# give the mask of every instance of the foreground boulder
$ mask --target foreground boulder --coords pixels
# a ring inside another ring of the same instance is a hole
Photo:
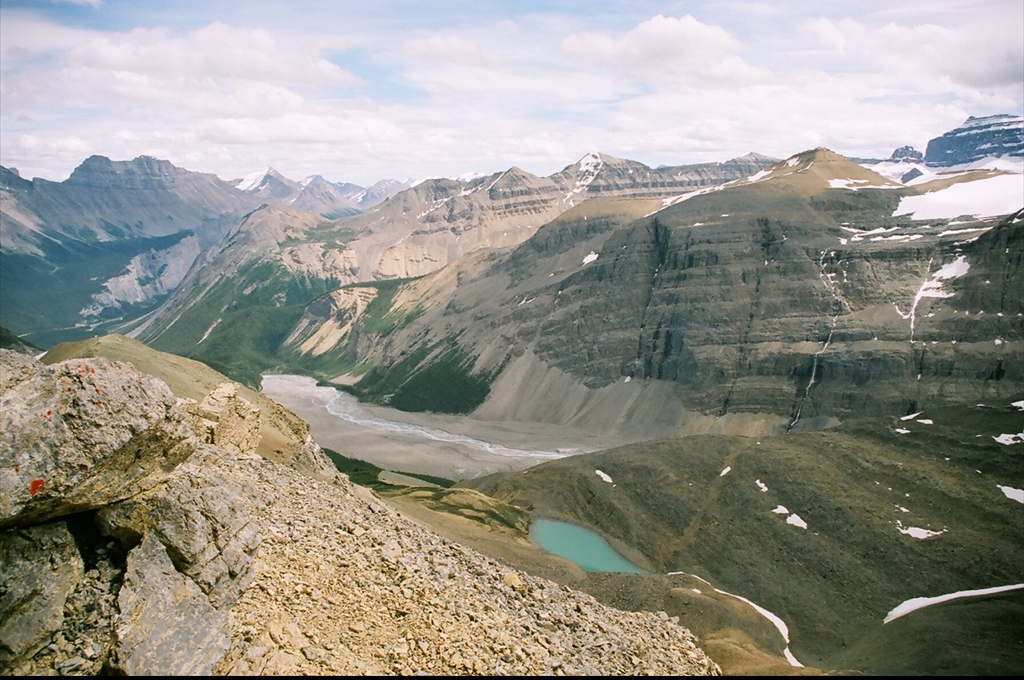
[[[138,494],[165,479],[168,473],[195,450],[196,438],[188,416],[178,408],[176,398],[161,380],[139,373],[130,365],[98,359],[69,361],[50,367],[39,366],[34,373],[26,371],[25,362],[8,350],[0,350],[0,372],[4,373],[4,391],[0,397],[0,528],[31,525],[59,516],[95,508]]]
[[[124,546],[138,545],[144,537],[154,537],[164,546],[176,569],[193,581],[216,608],[232,605],[252,580],[251,565],[253,556],[262,539],[252,518],[242,508],[243,489],[237,480],[219,471],[211,459],[225,455],[222,451],[205,445],[195,456],[177,470],[166,483],[128,500],[113,504],[96,512],[97,525],[104,534],[116,536]]]

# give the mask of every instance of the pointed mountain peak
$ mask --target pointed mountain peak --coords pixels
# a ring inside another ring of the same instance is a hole
[[[272,167],[267,166],[262,169],[249,174],[240,180],[235,184],[235,188],[241,191],[249,191],[259,185],[267,175],[274,171]]]
[[[730,186],[741,186],[746,184],[777,180],[800,186],[805,191],[832,188],[857,189],[868,188],[893,188],[901,185],[840,155],[829,149],[822,147],[817,147],[794,155],[746,178],[733,182]]]

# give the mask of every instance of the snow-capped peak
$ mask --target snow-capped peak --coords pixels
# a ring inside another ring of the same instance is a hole
[[[259,185],[265,177],[273,171],[273,168],[268,166],[260,170],[252,173],[246,176],[234,186],[241,191],[249,191]]]
[[[596,152],[589,152],[581,158],[578,162],[581,174],[589,174],[596,175],[597,172],[603,164],[600,154]]]
[[[466,183],[479,178],[489,176],[489,173],[471,171],[447,178],[463,183]]]
[[[970,117],[959,126],[958,130],[962,130],[979,127],[996,126],[1009,128],[1014,127],[1019,127],[1024,121],[1024,117],[1013,114],[999,114],[995,115],[982,117]]]

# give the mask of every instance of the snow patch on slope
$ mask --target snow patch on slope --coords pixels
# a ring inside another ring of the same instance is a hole
[[[1017,174],[1007,174],[974,181],[955,184],[943,189],[916,196],[907,196],[902,198],[893,215],[912,214],[915,220],[934,219],[947,219],[969,214],[978,217],[998,216],[1015,212],[1024,206],[1024,177]]]
[[[273,169],[268,166],[260,170],[247,175],[235,185],[236,189],[247,192],[257,187],[270,172]]]
[[[922,540],[930,538],[946,533],[945,529],[937,532],[918,527],[904,527],[899,519],[897,521],[897,529],[902,534],[911,536]]]
[[[997,485],[1006,497],[1017,502],[1024,504],[1024,490],[1002,485]]]
[[[603,166],[603,161],[598,153],[592,152],[584,156],[578,163],[579,168],[576,177],[576,182],[574,188],[565,195],[563,201],[570,201],[574,195],[584,192],[594,180]]]
[[[897,312],[902,318],[911,320],[911,332],[910,339],[913,343],[916,324],[916,309],[921,299],[926,297],[939,298],[949,298],[955,294],[944,289],[945,281],[964,276],[968,273],[970,266],[965,256],[961,255],[954,261],[945,265],[924,281],[916,294],[909,313],[904,313],[894,304]]]
[[[883,623],[886,624],[919,609],[936,604],[961,598],[982,596],[996,594],[1024,588],[1024,584],[1008,585],[982,589],[961,591],[934,597],[923,597],[915,598],[905,601],[890,611],[884,619]]]

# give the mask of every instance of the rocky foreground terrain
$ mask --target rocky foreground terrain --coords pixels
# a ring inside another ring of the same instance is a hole
[[[255,454],[260,438],[259,409],[240,397],[234,384],[222,384],[201,401],[176,398],[165,384],[127,364],[98,359],[70,360],[46,367],[28,357],[0,349],[0,669],[6,674],[458,674],[717,674],[720,670],[697,646],[693,635],[668,614],[628,613],[605,607],[589,596],[512,569],[428,531],[337,474],[306,465],[306,474]],[[303,440],[308,456],[323,456],[309,436]]]

